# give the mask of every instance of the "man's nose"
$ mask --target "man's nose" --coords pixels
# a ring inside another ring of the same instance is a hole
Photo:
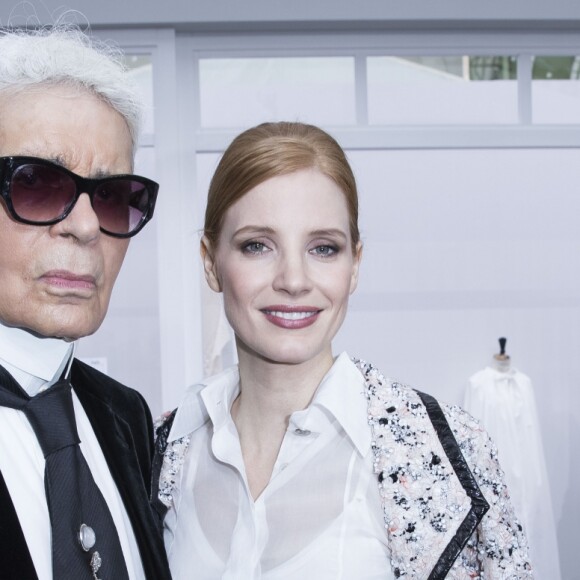
[[[100,233],[100,227],[99,220],[93,208],[88,194],[84,193],[80,195],[71,212],[65,219],[52,226],[53,230],[60,235],[72,236],[84,243],[89,243],[98,237]]]

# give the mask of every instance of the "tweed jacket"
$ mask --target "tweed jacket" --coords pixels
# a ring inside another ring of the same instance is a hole
[[[458,407],[441,405],[432,397],[384,377],[372,365],[359,360],[354,360],[365,380],[369,426],[371,430],[375,472],[380,493],[392,569],[395,577],[417,580],[528,580],[533,578],[524,533],[514,514],[494,445],[476,420]],[[189,442],[188,436],[167,443],[175,412],[158,426],[153,479],[153,503],[162,518],[172,503],[172,496]]]

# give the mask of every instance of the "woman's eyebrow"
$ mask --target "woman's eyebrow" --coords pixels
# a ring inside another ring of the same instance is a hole
[[[233,235],[236,236],[247,234],[257,235],[258,234],[271,234],[276,233],[274,229],[270,227],[257,225],[247,225],[242,227],[235,231]]]
[[[268,226],[254,225],[250,224],[242,227],[235,231],[232,237],[237,237],[243,235],[272,235],[276,233],[274,229]],[[309,236],[324,237],[338,237],[344,240],[347,240],[348,236],[341,228],[321,228],[309,232]]]
[[[330,237],[338,237],[342,238],[346,240],[348,235],[341,229],[335,228],[326,228],[324,229],[320,229],[310,232],[311,235],[323,237],[327,236]]]

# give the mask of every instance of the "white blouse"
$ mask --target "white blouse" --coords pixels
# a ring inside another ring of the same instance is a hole
[[[250,494],[237,431],[230,414],[230,408],[239,392],[238,367],[233,367],[188,390],[179,408],[169,438],[170,442],[190,434],[189,449],[179,474],[172,507],[165,518],[165,541],[174,580],[197,579],[273,580],[294,578],[324,580],[393,579],[376,477],[373,473],[371,441],[363,377],[344,352],[338,358],[321,383],[310,407],[292,414],[269,484],[255,502]]]

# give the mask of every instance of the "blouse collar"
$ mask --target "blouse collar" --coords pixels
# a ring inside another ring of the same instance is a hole
[[[335,360],[334,364],[322,380],[309,407],[304,410],[293,413],[290,422],[295,427],[315,433],[321,430],[321,415],[330,415],[340,424],[361,455],[365,455],[370,447],[371,437],[366,420],[361,422],[360,417],[367,414],[367,403],[364,393],[365,384],[363,376],[347,354],[343,352]],[[229,368],[218,374],[188,388],[179,407],[169,435],[169,442],[174,441],[192,433],[211,419],[215,432],[230,420],[230,408],[239,392],[239,375],[238,366]]]

